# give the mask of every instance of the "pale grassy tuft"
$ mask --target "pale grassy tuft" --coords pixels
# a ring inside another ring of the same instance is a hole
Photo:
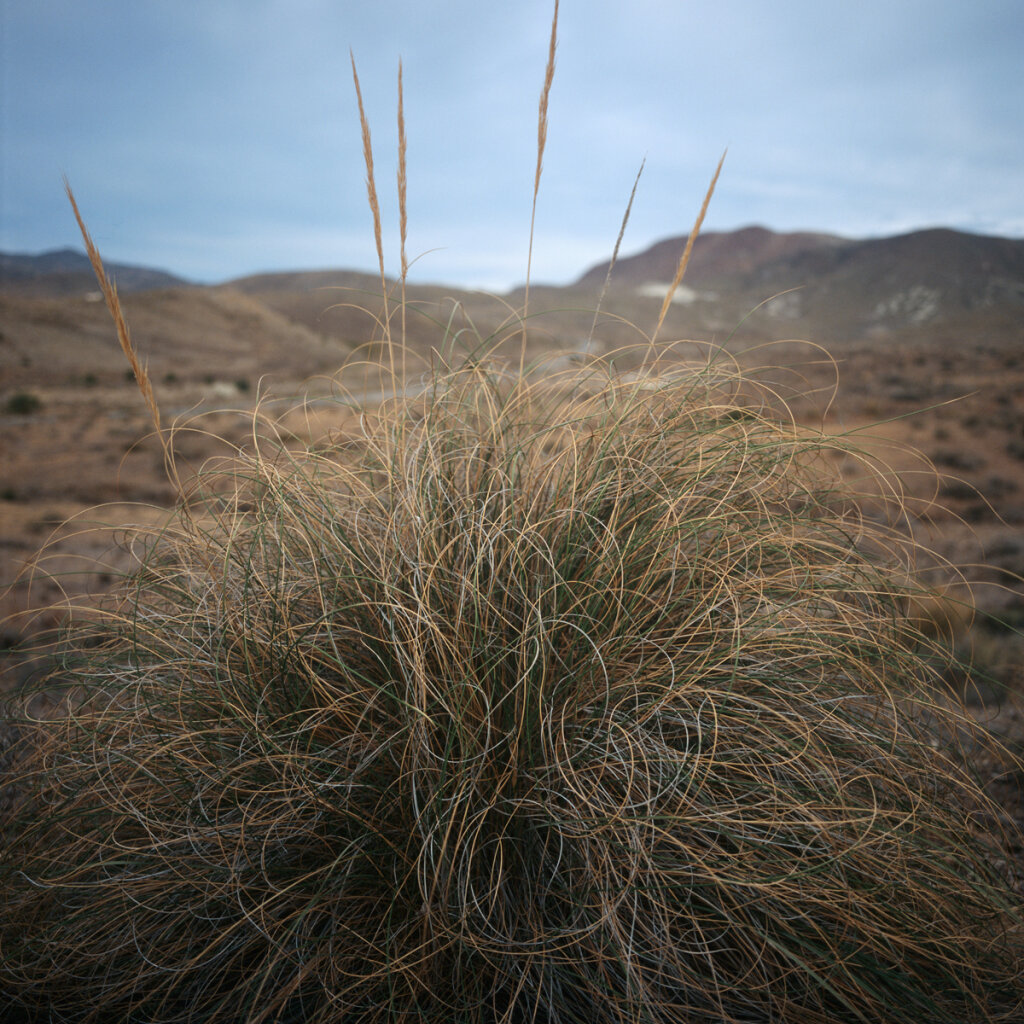
[[[17,733],[4,770],[23,790],[0,849],[0,1011],[35,1010],[47,1021],[137,1024],[380,1024],[424,1020],[446,1024],[1010,1024],[1023,1018],[1024,913],[1009,864],[1020,839],[965,765],[969,749],[1016,773],[1024,769],[938,688],[950,656],[926,620],[899,478],[848,440],[803,427],[776,391],[720,356],[693,360],[656,341],[719,177],[720,161],[651,338],[636,352],[590,359],[566,372],[526,363],[526,302],[495,335],[455,348],[454,310],[416,386],[396,370],[370,134],[352,58],[385,308],[379,322],[389,354],[379,406],[359,408],[357,432],[290,449],[255,417],[250,450],[204,470],[172,516],[139,543],[140,562],[86,618],[70,623],[52,669],[6,706]],[[160,433],[157,401],[68,188],[124,350]],[[402,312],[405,316],[405,130],[399,64],[399,176]],[[556,45],[557,0],[539,116],[535,214]],[[496,356],[523,325],[520,361]],[[837,466],[860,468],[859,492]],[[40,715],[41,694],[64,698]]]

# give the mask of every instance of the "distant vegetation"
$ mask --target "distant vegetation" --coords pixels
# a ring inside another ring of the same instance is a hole
[[[9,414],[18,415],[26,415],[38,411],[42,406],[41,399],[35,394],[27,392],[17,392],[7,398],[4,404],[4,411]]]

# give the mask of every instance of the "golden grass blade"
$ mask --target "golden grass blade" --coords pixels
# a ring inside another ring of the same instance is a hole
[[[659,333],[676,291],[685,273],[695,241],[698,236],[718,180],[727,153],[723,153],[708,189],[696,221],[687,241],[683,254],[678,265],[675,277],[663,301],[658,321],[651,338],[652,345]]]
[[[407,239],[407,174],[406,161],[407,143],[404,114],[404,103],[402,63],[399,59],[398,72],[398,172],[397,179],[399,206],[401,289],[401,317],[403,356],[406,342],[406,301],[405,294],[408,265],[406,245]]]
[[[634,182],[613,251],[606,276],[595,308],[593,321],[587,340],[588,348],[593,339],[601,306],[607,290],[629,219],[638,184],[646,162],[646,157],[642,161]]]
[[[65,177],[64,186],[86,248],[89,259],[110,313],[114,321],[119,342],[134,374],[137,384],[150,412],[157,433],[163,443],[159,408],[146,367],[140,362],[128,329],[114,283],[106,274],[100,254],[87,229],[69,182]]]
[[[525,357],[526,331],[526,321],[528,312],[536,207],[543,164],[543,158],[547,137],[549,96],[555,69],[555,57],[557,44],[558,0],[555,1],[545,76],[539,103],[537,159],[533,192],[523,312],[523,353]]]
[[[384,304],[383,320],[385,335],[385,342],[390,351],[390,319],[387,308],[388,300],[384,263],[380,209],[375,180],[370,127],[364,108],[359,79],[353,55],[350,50],[350,57],[359,113],[366,170],[366,183],[368,199],[373,219],[374,235],[380,271]]]

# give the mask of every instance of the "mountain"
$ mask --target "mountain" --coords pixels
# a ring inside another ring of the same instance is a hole
[[[98,287],[88,256],[83,252],[68,247],[39,254],[0,253],[0,293],[16,293],[21,295],[52,298],[92,291]],[[104,262],[105,269],[115,282],[120,292],[124,293],[162,288],[189,286],[190,282],[162,270],[126,264]]]
[[[847,240],[833,235],[805,232],[783,234],[761,227],[753,226],[730,232],[709,232],[698,236],[687,272],[687,282],[695,284],[710,284],[756,272],[764,267],[811,253],[821,253],[843,245]],[[613,269],[613,284],[639,286],[651,282],[668,282],[672,280],[686,242],[686,236],[665,239],[636,255],[619,259]],[[604,284],[608,263],[601,263],[590,269],[579,278],[576,284],[583,287]]]
[[[683,284],[675,293],[672,330],[697,336],[720,335],[738,326],[763,337],[806,336],[825,343],[892,334],[899,331],[972,330],[982,320],[999,321],[998,330],[1017,329],[1024,304],[1024,241],[936,228],[888,237],[853,239],[817,232],[782,233],[755,226],[727,232],[708,232],[697,239]],[[217,286],[244,293],[285,318],[326,337],[351,341],[373,332],[373,314],[381,286],[376,275],[341,269],[252,275]],[[82,297],[98,289],[86,254],[69,248],[34,255],[0,253],[0,294],[25,298]],[[662,240],[643,251],[617,260],[604,304],[636,322],[647,322],[646,307],[663,299],[687,240],[682,236]],[[106,265],[122,293],[197,286],[158,269],[112,263]],[[534,286],[538,300],[549,292],[552,305],[563,303],[570,291],[581,305],[594,301],[607,276],[607,262],[588,269],[568,290]],[[439,300],[455,294],[450,289],[418,285],[416,300]],[[458,293],[461,303],[472,302],[470,293]],[[514,304],[522,294],[513,292],[506,298]]]
[[[829,328],[830,337],[839,338],[938,324],[979,312],[1017,310],[1024,306],[1024,241],[935,228],[889,237],[857,240],[816,233],[777,233],[759,226],[735,231],[705,234],[697,239],[677,302],[703,312],[706,321],[718,306],[719,319],[742,316],[764,303],[763,315]],[[612,271],[610,291],[663,297],[685,246],[685,236],[661,241],[636,255],[619,259]],[[607,262],[588,269],[576,282],[576,287],[598,289],[607,277]]]

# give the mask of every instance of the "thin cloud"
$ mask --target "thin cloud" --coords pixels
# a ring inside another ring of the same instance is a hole
[[[380,176],[385,233],[394,217],[395,79],[399,55],[404,59],[408,134],[410,249],[435,250],[413,267],[412,278],[497,288],[515,285],[522,277],[534,162],[535,122],[552,7],[547,0],[494,8],[460,0],[436,7],[400,0],[360,6],[316,0],[227,1],[197,6],[112,0],[87,10],[76,0],[49,0],[5,7],[0,249],[33,252],[77,242],[60,183],[67,173],[95,234],[110,259],[131,258],[199,279],[225,279],[274,265],[372,268],[375,259],[365,201],[355,106],[343,59],[351,46],[359,61]],[[1021,234],[1024,91],[1017,50],[1024,33],[1024,7],[991,0],[824,5],[810,0],[703,0],[687,5],[641,0],[627,9],[611,0],[563,10],[538,219],[537,280],[568,281],[601,257],[604,232],[612,240],[639,160],[648,159],[623,252],[687,231],[719,153],[728,145],[730,154],[706,224],[712,230],[754,223],[867,236],[894,224],[909,228],[944,224],[1009,235]]]

